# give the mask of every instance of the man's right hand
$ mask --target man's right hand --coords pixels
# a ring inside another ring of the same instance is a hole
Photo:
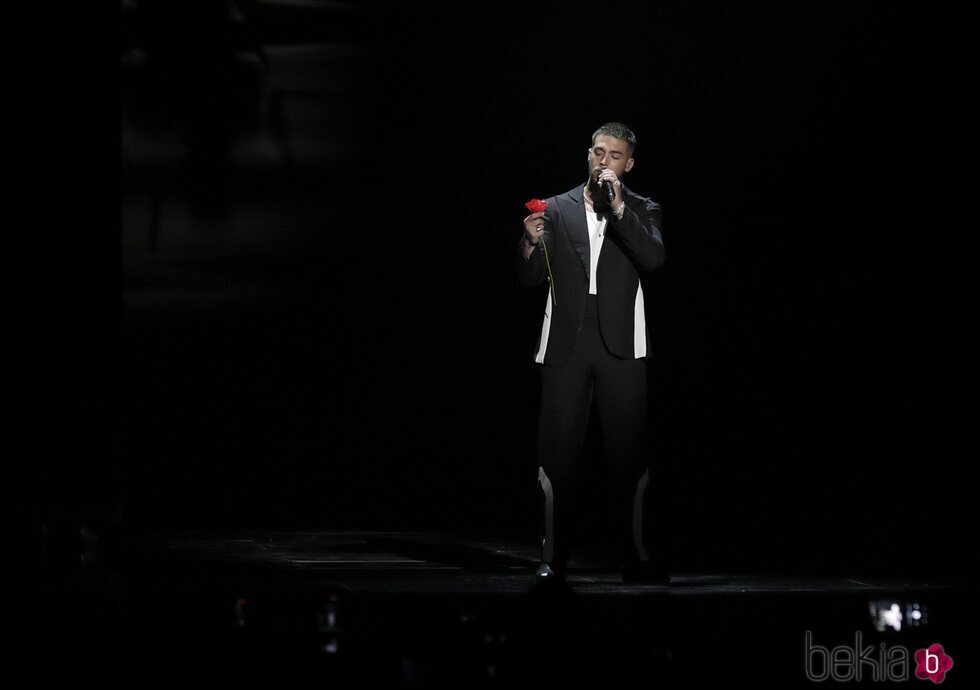
[[[544,219],[545,211],[541,211],[529,214],[524,220],[525,237],[528,243],[532,245],[537,245],[544,233]]]

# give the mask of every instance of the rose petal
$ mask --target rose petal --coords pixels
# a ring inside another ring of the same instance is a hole
[[[548,202],[540,199],[532,199],[524,204],[532,213],[544,211],[548,208]]]

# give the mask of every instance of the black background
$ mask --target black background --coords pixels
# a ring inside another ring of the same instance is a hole
[[[972,250],[975,139],[966,105],[973,100],[965,11],[818,6],[755,10],[636,2],[605,9],[479,2],[453,9],[362,4],[354,20],[253,25],[257,43],[340,41],[363,49],[350,71],[349,118],[322,124],[349,132],[350,152],[275,193],[230,182],[229,203],[268,201],[265,213],[284,228],[314,226],[307,234],[283,233],[282,252],[251,252],[235,234],[217,235],[208,256],[127,255],[119,199],[149,187],[120,164],[120,103],[128,93],[119,66],[120,47],[169,44],[173,35],[134,32],[118,9],[33,22],[13,56],[17,185],[10,234],[32,240],[9,256],[26,270],[10,291],[19,359],[7,369],[18,395],[14,420],[27,441],[15,465],[27,515],[36,520],[118,520],[135,528],[207,527],[433,529],[534,539],[536,375],[531,359],[545,293],[520,289],[512,266],[526,199],[563,192],[584,180],[584,152],[597,125],[619,119],[635,129],[639,143],[627,185],[663,204],[666,264],[651,280],[653,426],[676,567],[711,570],[962,573],[973,514],[968,469],[975,454],[976,333]],[[202,283],[222,299],[154,300],[153,294],[196,294]]]

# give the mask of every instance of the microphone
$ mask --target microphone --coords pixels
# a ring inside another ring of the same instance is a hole
[[[608,180],[604,180],[601,185],[609,203],[611,204],[615,197],[615,193],[614,189],[612,185]]]

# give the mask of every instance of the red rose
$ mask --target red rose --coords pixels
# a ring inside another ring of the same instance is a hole
[[[544,211],[548,208],[548,202],[544,200],[538,199],[531,199],[530,201],[526,202],[525,206],[533,213]]]

